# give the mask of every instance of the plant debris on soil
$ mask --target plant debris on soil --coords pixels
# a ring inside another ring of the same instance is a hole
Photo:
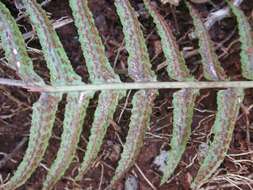
[[[210,130],[214,122],[216,110],[216,90],[207,90],[202,90],[196,102],[193,120],[191,139],[181,161],[174,174],[166,184],[160,186],[162,166],[154,162],[162,153],[170,149],[169,144],[172,131],[172,95],[175,90],[160,90],[153,109],[150,127],[145,136],[145,141],[135,166],[131,169],[118,185],[116,189],[134,189],[147,190],[151,189],[168,190],[187,190],[199,167],[198,161],[205,155],[206,142],[210,135]],[[81,138],[76,156],[66,174],[57,184],[55,189],[59,190],[66,189],[104,189],[109,183],[113,175],[122,151],[121,141],[124,142],[128,129],[131,107],[130,101],[134,93],[130,93],[119,105],[106,135],[100,154],[95,162],[79,184],[74,183],[73,176],[77,175],[77,170],[84,155],[95,108],[97,104],[97,95],[90,103],[85,121]],[[26,149],[31,121],[32,105],[37,99],[39,94],[14,87],[0,86],[0,184],[6,182],[16,169],[23,156]],[[204,187],[206,189],[253,189],[253,89],[246,89],[245,98],[237,120],[232,141],[227,156],[219,169]],[[116,13],[113,0],[90,0],[89,5],[91,9],[104,44],[106,48],[106,52],[111,64],[124,82],[130,80],[126,77],[127,67],[127,53],[124,47],[123,35],[118,17]],[[236,18],[230,17],[215,24],[209,32],[217,47],[217,53],[224,69],[232,80],[241,80],[240,59],[240,45],[236,28]],[[185,6],[181,3],[177,8],[168,4],[163,5],[157,0],[156,3],[160,12],[169,23],[180,47],[184,51],[194,52],[198,48],[196,40],[192,40],[189,35],[192,31],[192,21]],[[148,15],[141,0],[132,0],[131,3],[137,12],[145,35],[152,64],[152,69],[156,72],[159,81],[170,81],[165,68],[161,66],[165,59],[162,53],[160,40],[156,32],[154,24]],[[26,184],[18,189],[40,189],[49,168],[55,158],[60,142],[65,101],[63,99],[59,107],[52,137],[43,160],[39,167]],[[82,77],[85,82],[89,82],[87,69],[84,67],[85,63],[78,40],[76,29],[73,22],[56,29],[75,71]],[[35,34],[27,41],[27,47],[30,55],[33,59],[36,72],[45,79],[49,81],[48,71]],[[57,21],[72,17],[70,8],[67,0],[51,0],[44,6],[52,21]],[[26,33],[32,30],[32,26],[28,24],[24,15],[20,14],[14,1],[3,0],[16,18],[22,32]],[[197,4],[196,7],[200,12],[203,19],[212,11],[224,7],[224,2],[220,0],[214,0],[209,3]],[[204,79],[200,65],[200,56],[194,54],[187,59],[187,65],[198,80]],[[0,49],[0,77],[18,79],[16,73],[5,66],[4,52]],[[253,0],[245,0],[240,7],[248,17],[252,27],[253,25]]]

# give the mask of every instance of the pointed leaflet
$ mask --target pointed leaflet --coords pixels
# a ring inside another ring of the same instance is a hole
[[[151,69],[151,65],[147,51],[144,38],[135,12],[127,0],[115,0],[115,5],[123,27],[123,32],[125,37],[126,47],[129,54],[128,61],[128,72],[130,77],[136,81],[157,81],[154,73]],[[132,167],[143,143],[145,132],[149,124],[150,117],[152,112],[152,108],[153,102],[157,95],[157,90],[139,90],[134,96],[132,101],[133,107],[132,111],[131,120],[127,137],[123,148],[123,152],[117,168],[116,167],[115,175],[112,180],[111,185],[113,185],[127,172],[130,167]]]
[[[173,132],[170,147],[171,147],[168,158],[166,162],[166,166],[161,183],[166,182],[168,178],[172,175],[180,160],[185,150],[186,145],[190,137],[191,131],[191,126],[195,99],[199,92],[198,90],[190,89],[183,89],[173,94]],[[158,33],[161,39],[162,47],[168,65],[167,68],[170,77],[175,80],[182,81],[193,81],[194,77],[190,73],[185,63],[183,56],[178,47],[176,40],[171,31],[168,24],[166,22],[156,9],[153,7],[149,0],[144,0],[144,4],[152,17],[156,25]]]
[[[127,136],[126,141],[124,145],[122,155],[121,153],[121,158],[116,169],[115,174],[111,182],[111,186],[113,186],[119,179],[123,177],[126,172],[132,167],[138,155],[143,144],[143,141],[145,133],[150,121],[150,117],[152,113],[152,109],[153,103],[154,100],[157,95],[157,91],[153,90],[149,90],[145,91],[144,90],[141,90],[137,91],[133,98],[132,103],[133,107],[132,110],[131,121],[129,125],[129,130]]]
[[[64,120],[63,127],[63,132],[61,136],[61,142],[60,147],[57,153],[57,156],[52,165],[45,181],[44,180],[43,189],[48,190],[52,189],[57,182],[64,174],[66,170],[69,166],[75,154],[78,142],[79,142],[80,135],[82,131],[82,127],[84,122],[84,118],[86,114],[86,110],[88,106],[91,96],[84,92],[78,93],[80,92],[72,92],[67,94],[67,104],[65,108]]]
[[[183,89],[178,91],[173,94],[173,131],[170,146],[171,148],[168,153],[168,158],[166,161],[166,166],[162,179],[161,184],[165,183],[168,179],[173,173],[177,166],[186,148],[186,146],[190,137],[191,133],[191,127],[194,108],[194,103],[199,92],[199,90],[197,89]]]
[[[212,40],[210,38],[209,34],[204,25],[204,24],[201,19],[198,12],[193,8],[191,4],[186,1],[185,1],[189,9],[191,17],[193,18],[193,22],[195,29],[195,33],[199,41],[199,52],[201,56],[202,60],[203,69],[204,73],[204,77],[209,80],[215,80],[213,81],[221,80],[225,80],[226,76],[224,71],[219,62],[217,54],[215,53],[215,49],[214,49]]]
[[[240,9],[228,1],[227,1],[233,13],[236,17],[238,25],[239,34],[241,45],[241,53],[240,51],[241,61],[242,75],[246,78],[252,80],[253,80],[253,40],[251,32],[251,28],[246,16],[245,15]]]
[[[38,166],[43,156],[48,145],[49,138],[51,137],[51,133],[54,122],[58,104],[61,99],[61,94],[54,94],[42,93],[39,99],[33,106],[32,124],[31,125],[28,147],[22,160],[14,174],[14,175],[3,187],[4,190],[11,190],[15,189],[24,184],[27,180],[32,174]]]
[[[217,169],[223,161],[230,144],[233,134],[233,132],[236,120],[242,100],[243,100],[244,94],[242,89],[229,89],[225,90],[220,90],[218,93],[217,98],[218,110],[213,128],[214,138],[210,145],[205,158],[201,165],[196,177],[191,185],[192,189],[199,189]]]
[[[32,174],[37,167],[43,156],[45,151],[48,144],[48,139],[50,138],[53,125],[58,104],[61,98],[61,94],[54,94],[42,93],[39,99],[33,106],[32,122],[30,130],[30,135],[29,140],[28,147],[22,160],[14,174],[14,176],[5,184],[0,189],[11,190],[15,189],[25,183],[26,181]],[[28,84],[32,84],[43,85],[44,83],[42,79],[34,72],[32,62],[27,53],[25,43],[16,23],[14,18],[11,15],[7,8],[0,1],[0,30],[1,38],[5,54],[8,60],[8,66],[16,71],[20,78]]]
[[[77,75],[74,71],[62,45],[57,34],[53,28],[52,25],[45,12],[38,3],[34,0],[22,0],[30,19],[37,33],[45,58],[48,67],[50,71],[50,80],[53,85],[59,85],[63,84],[68,85],[68,84],[73,85],[79,85],[83,84],[81,81],[81,77]]]
[[[28,84],[39,85],[44,85],[44,81],[37,75],[33,69],[33,65],[32,61],[28,55],[26,51],[26,46],[24,40],[20,31],[16,23],[14,18],[11,15],[11,14],[4,4],[0,2],[0,32],[2,44],[3,47],[5,52],[5,56],[7,57],[8,61],[7,66],[15,70],[18,76],[24,81]]]
[[[150,1],[151,0],[144,0],[144,3],[149,13],[152,17],[154,22],[156,25],[157,31],[161,39],[162,48],[165,56],[167,64],[168,64],[167,71],[170,77],[171,78],[175,80],[182,81],[192,81],[195,79],[194,78],[190,73],[186,65],[184,60],[183,55],[180,51],[175,38],[169,26],[164,19],[159,13],[153,6]]]
[[[79,182],[81,180],[83,176],[91,166],[94,161],[97,157],[98,152],[99,153],[101,146],[103,142],[103,139],[106,133],[110,120],[113,119],[113,115],[114,113],[119,100],[122,96],[122,93],[119,93],[119,91],[102,91],[102,92],[99,97],[97,108],[94,117],[94,119],[91,130],[91,135],[89,136],[89,140],[83,161],[79,170],[79,172],[75,179]]]
[[[70,62],[56,33],[42,8],[37,4],[35,0],[23,0],[24,7],[25,7],[34,26],[41,44],[50,73],[51,81],[53,85],[57,85],[66,84],[66,85],[83,84],[81,81],[81,77],[76,74],[73,70]],[[65,116],[63,124],[63,128],[62,139],[58,153],[56,159],[52,165],[45,181],[43,185],[43,189],[52,189],[55,183],[59,180],[66,170],[71,162],[75,152],[82,128],[83,120],[85,116],[85,111],[88,105],[90,94],[78,93],[74,92],[72,93],[68,93],[67,98],[67,103],[65,111]]]
[[[86,62],[91,82],[97,84],[97,83],[114,82],[120,82],[119,76],[115,74],[105,54],[104,46],[103,45],[91,13],[89,9],[87,0],[70,0],[70,4],[73,14],[75,22],[76,27],[78,28],[78,32],[81,45]],[[125,91],[102,91],[99,97],[98,104],[95,112],[94,121],[92,125],[91,132],[88,143],[86,152],[77,177],[76,176],[76,180],[81,180],[83,176],[92,164],[92,163],[96,158],[102,144],[104,136],[105,136],[109,122],[112,118],[119,100],[125,95]]]
[[[87,0],[70,0],[70,4],[72,11],[73,17],[74,15],[75,24],[78,30],[78,33],[82,49],[84,55],[89,73],[90,80],[94,83],[115,82],[120,82],[119,76],[115,74],[106,56],[104,46],[100,37],[97,29],[91,12],[89,9]]]

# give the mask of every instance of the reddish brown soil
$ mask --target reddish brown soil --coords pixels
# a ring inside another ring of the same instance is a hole
[[[160,90],[160,94],[155,103],[150,128],[146,134],[145,143],[138,158],[137,164],[150,182],[159,190],[188,190],[190,182],[199,167],[197,158],[191,166],[186,168],[192,161],[198,150],[200,143],[206,141],[214,120],[214,115],[216,108],[216,90],[202,90],[197,102],[192,127],[194,131],[188,144],[187,149],[174,174],[181,173],[173,177],[171,181],[163,186],[159,186],[161,174],[152,162],[161,150],[169,149],[168,144],[172,130],[172,90]],[[60,180],[55,189],[59,190],[66,189],[98,189],[100,181],[103,189],[107,186],[114,173],[115,168],[120,157],[121,146],[118,137],[125,139],[127,132],[129,121],[131,105],[129,101],[120,122],[119,116],[124,107],[125,98],[120,104],[114,118],[116,124],[110,126],[97,161],[79,184],[73,184],[71,179],[76,173],[86,146],[92,119],[92,114],[86,117],[81,140],[76,158],[64,177]],[[31,119],[31,105],[38,98],[38,94],[30,93],[17,88],[0,86],[0,153],[10,153],[24,137],[29,135],[29,130]],[[91,9],[94,14],[97,25],[104,42],[109,60],[113,63],[118,50],[122,44],[123,36],[118,18],[112,0],[92,0],[90,4]],[[27,182],[20,189],[39,189],[47,173],[44,166],[49,167],[56,155],[60,140],[64,107],[64,101],[61,102],[57,116],[57,120],[50,143],[41,165]],[[197,47],[196,42],[190,41],[186,34],[191,30],[192,26],[186,8],[182,5],[176,8],[168,6],[160,6],[160,11],[170,23],[181,47]],[[238,119],[228,154],[243,153],[253,149],[253,113],[252,109],[247,115],[242,108]],[[60,37],[76,72],[82,76],[84,81],[88,82],[88,75],[78,40],[76,30],[73,23],[56,30]],[[132,1],[132,5],[139,12],[145,36],[149,35],[147,42],[151,59],[156,56],[153,62],[153,70],[164,60],[160,47],[159,38],[154,29],[154,25],[143,10],[141,1]],[[233,80],[241,79],[239,52],[239,42],[234,45],[223,55],[225,49],[238,37],[237,32],[217,51],[221,56],[222,65]],[[219,175],[230,173],[247,176],[253,172],[252,162],[243,162],[238,165],[227,157],[220,167]],[[215,25],[210,32],[214,41],[221,42],[235,27],[235,21],[232,17]],[[53,19],[58,19],[64,16],[72,17],[67,1],[54,0],[45,7]],[[27,146],[23,146],[0,170],[0,173],[3,179],[12,174],[23,156]],[[42,56],[32,52],[35,62],[35,69],[44,78],[49,78]],[[152,189],[138,170],[134,166],[126,175],[137,175],[139,190],[147,190]],[[199,57],[195,56],[187,60],[189,67],[198,78],[202,79],[201,69],[198,63]],[[124,50],[119,53],[116,69],[119,73],[125,73],[127,54]],[[0,63],[0,77],[17,78],[14,72]],[[245,91],[244,110],[253,104],[253,89]],[[248,0],[243,3],[242,7],[252,21],[252,14],[253,0]],[[234,187],[221,188],[224,184],[229,185],[226,181],[221,180],[216,183],[210,183],[206,187],[216,189],[237,189]],[[204,17],[210,12],[211,5],[198,5],[197,7]],[[159,80],[164,81],[169,80],[164,68],[157,72]],[[90,105],[88,113],[93,113],[96,105],[97,98],[95,98]],[[253,160],[253,154],[244,156],[235,157],[236,160],[244,159]],[[15,16],[17,12],[12,3],[7,3]],[[116,189],[124,189],[124,178]],[[37,41],[28,44],[32,47],[39,48]],[[123,81],[130,80],[124,75],[120,75]],[[250,189],[246,184],[239,186],[243,189]],[[214,4],[221,5],[221,1],[214,0]],[[1,51],[1,55],[1,59],[4,53]],[[247,133],[251,136],[247,139]],[[0,154],[0,160],[4,157]]]

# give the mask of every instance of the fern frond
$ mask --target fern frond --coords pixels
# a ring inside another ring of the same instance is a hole
[[[34,26],[39,38],[46,61],[48,67],[50,71],[51,83],[55,85],[64,84],[72,85],[77,84],[83,84],[81,77],[77,75],[74,71],[62,45],[54,29],[44,11],[36,1],[32,0],[23,0],[24,7],[25,7],[31,21]],[[85,112],[92,94],[86,93],[87,94],[81,93],[72,92],[67,94],[67,103],[65,111],[65,116],[63,124],[63,130],[61,143],[57,155],[56,159],[52,165],[46,178],[43,185],[43,189],[52,189],[55,184],[62,176],[68,167],[71,162],[76,150],[82,128],[83,120],[85,116]],[[65,160],[64,165],[62,160]]]
[[[245,15],[242,10],[241,10],[237,7],[231,3],[227,0],[227,2],[233,13],[236,17],[238,25],[239,34],[239,38],[241,43],[241,49],[240,53],[241,59],[241,63],[242,75],[246,78],[250,80],[253,80],[253,38],[251,32],[251,28],[246,16]]]
[[[70,4],[73,14],[76,26],[78,30],[79,37],[82,49],[86,62],[91,82],[95,84],[110,82],[116,82],[120,83],[119,76],[115,74],[105,54],[104,46],[100,37],[97,29],[91,12],[89,9],[87,0],[70,0]],[[102,91],[99,96],[98,105],[95,112],[94,121],[92,125],[91,132],[88,143],[86,152],[77,177],[76,176],[76,180],[81,180],[83,176],[87,171],[94,161],[98,154],[108,127],[109,121],[113,119],[114,113],[119,100],[125,95],[125,91],[116,91]]]
[[[186,145],[190,137],[191,131],[191,126],[193,113],[194,103],[197,96],[200,90],[188,89],[183,89],[173,94],[173,132],[171,141],[170,145],[171,149],[170,149],[168,158],[166,161],[166,166],[161,183],[165,183],[170,176],[172,175],[180,160],[185,150]],[[182,81],[194,81],[194,77],[190,73],[186,65],[182,54],[179,49],[175,38],[172,33],[169,26],[163,18],[158,12],[151,4],[149,0],[144,0],[145,5],[147,9],[152,17],[156,25],[158,33],[161,39],[162,47],[167,63],[167,71],[170,77],[175,80]]]
[[[144,37],[140,27],[140,24],[137,18],[136,13],[130,5],[129,1],[125,0],[116,0],[115,3],[116,9],[120,19],[123,26],[123,32],[125,37],[126,47],[129,54],[128,61],[128,71],[129,75],[133,80],[138,81],[157,81],[154,73],[151,69],[151,65]],[[128,134],[123,149],[123,153],[121,154],[121,158],[116,169],[115,174],[111,182],[111,187],[127,172],[130,167],[132,167],[139,153],[143,143],[145,132],[149,124],[150,117],[152,112],[152,107],[154,100],[158,94],[157,90],[151,90],[141,90],[136,93],[133,98],[132,102],[133,106],[132,110],[131,115]]]
[[[161,183],[165,182],[174,172],[185,150],[191,134],[191,127],[195,100],[199,93],[199,88],[229,88],[217,92],[217,113],[211,132],[214,138],[208,141],[208,149],[205,158],[201,161],[199,170],[191,185],[192,189],[199,189],[212,176],[224,159],[229,148],[241,102],[244,97],[244,88],[253,87],[252,81],[229,81],[218,59],[211,39],[199,15],[190,2],[185,1],[192,17],[196,35],[199,40],[199,52],[201,56],[203,69],[205,78],[212,81],[197,81],[191,74],[169,26],[149,0],[144,0],[145,6],[156,25],[157,32],[161,39],[162,49],[167,62],[167,70],[169,77],[178,82],[157,82],[156,74],[152,70],[145,40],[136,13],[128,0],[115,0],[115,7],[123,28],[126,49],[129,55],[128,60],[128,74],[135,81],[131,83],[122,83],[119,76],[115,73],[105,53],[105,49],[94,21],[92,13],[88,6],[88,0],[69,0],[82,49],[85,58],[91,84],[85,84],[79,75],[74,71],[58,36],[45,12],[35,0],[21,0],[37,33],[50,74],[51,85],[46,85],[43,80],[33,69],[33,63],[26,50],[24,40],[14,19],[4,4],[0,2],[0,36],[5,55],[8,60],[7,66],[13,69],[22,80],[0,79],[0,84],[15,85],[33,91],[41,92],[40,98],[33,105],[33,109],[28,147],[22,160],[14,174],[7,183],[0,185],[0,189],[13,190],[24,184],[36,169],[43,158],[51,135],[58,105],[64,92],[67,96],[60,147],[53,163],[43,184],[43,190],[50,190],[64,174],[71,163],[76,151],[88,105],[95,92],[100,91],[97,108],[95,112],[86,152],[75,180],[79,181],[92,165],[100,150],[106,132],[120,99],[125,96],[126,90],[131,89],[137,90],[132,99],[132,109],[128,133],[118,165],[108,188],[112,188],[134,164],[143,145],[145,133],[149,125],[154,101],[158,94],[158,89],[162,88],[181,89],[173,94],[173,128],[166,168]],[[248,21],[243,12],[226,0],[237,20],[241,45],[241,51],[242,75],[248,79],[253,79],[253,42]],[[176,4],[181,0],[164,0]],[[198,4],[207,0],[190,0]]]
[[[61,99],[61,93],[54,94],[42,93],[39,99],[33,106],[32,122],[30,130],[30,135],[29,140],[28,147],[22,160],[14,174],[14,176],[5,184],[0,189],[11,190],[15,189],[25,183],[26,181],[32,174],[39,164],[43,156],[48,144],[48,141],[51,135],[51,131],[54,123],[56,111],[58,106],[58,103]],[[40,85],[44,84],[43,80],[34,72],[32,62],[27,53],[25,43],[16,23],[14,19],[11,15],[8,9],[0,2],[0,24],[1,38],[5,54],[8,60],[8,66],[16,71],[20,78],[21,78],[28,84],[35,84]]]
[[[232,138],[234,128],[239,109],[244,96],[244,93],[242,89],[229,89],[225,90],[218,91],[217,100],[218,109],[217,113],[212,131],[214,135],[214,138],[209,147],[205,158],[201,164],[200,168],[191,186],[193,190],[194,189],[199,189],[211,176],[217,169],[220,165],[224,159]]]
[[[185,1],[188,8],[190,12],[190,14],[193,19],[193,23],[195,28],[195,33],[199,41],[199,52],[201,56],[202,60],[201,62],[203,66],[204,76],[206,79],[211,80],[225,80],[226,76],[225,72],[221,66],[214,48],[213,43],[205,26],[201,19],[199,14],[195,8],[189,3]]]

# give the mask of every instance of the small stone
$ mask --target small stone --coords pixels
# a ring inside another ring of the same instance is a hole
[[[181,0],[161,0],[162,3],[165,4],[169,3],[173,5],[178,6],[180,1]]]
[[[119,144],[115,144],[113,145],[112,146],[112,150],[109,156],[109,159],[113,162],[114,162],[118,161],[120,157],[121,147]]]
[[[168,151],[163,151],[165,150],[161,151],[161,153],[154,159],[153,163],[157,166],[158,166],[159,171],[163,172],[164,173],[166,166],[166,161],[168,158],[168,153],[169,155]]]
[[[138,181],[137,177],[136,177],[132,175],[131,175],[129,176],[128,176],[125,182],[125,185],[124,189],[127,190],[138,190],[139,189],[138,186]]]

